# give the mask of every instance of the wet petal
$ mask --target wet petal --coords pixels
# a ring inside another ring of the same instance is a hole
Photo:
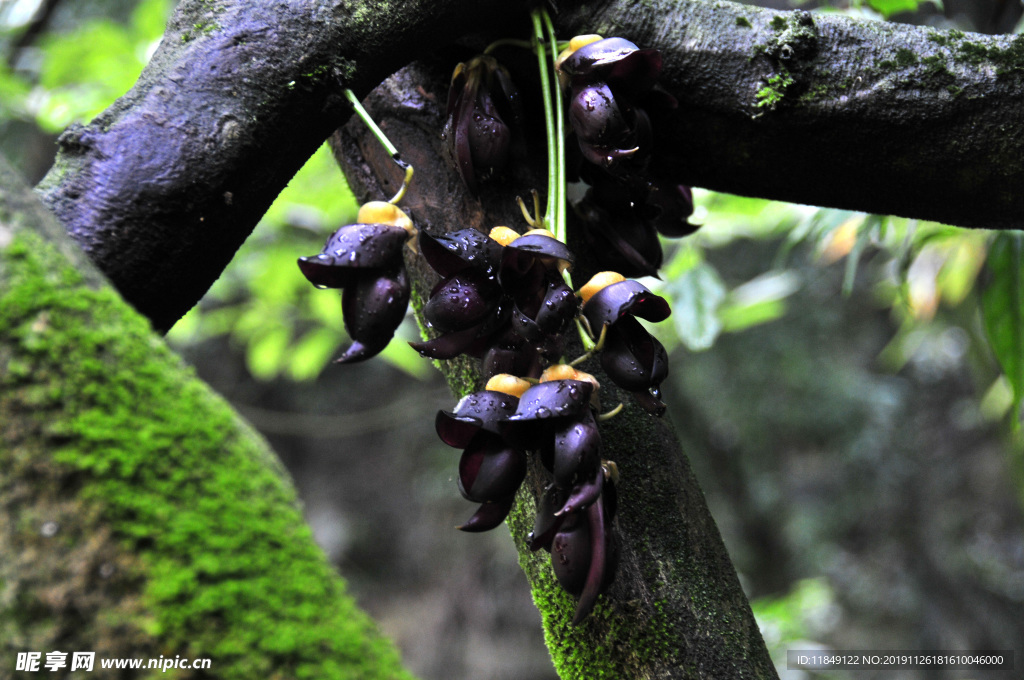
[[[493,434],[498,434],[498,423],[514,413],[518,404],[518,398],[499,392],[484,390],[469,394],[462,398],[451,412],[439,411],[435,419],[435,427],[439,436],[446,444],[458,448],[465,448],[476,433],[482,429]]]
[[[565,491],[554,484],[550,484],[545,489],[539,502],[533,531],[527,537],[529,549],[535,551],[543,547],[550,552],[552,542],[556,533],[564,522],[567,516],[563,515],[556,516],[555,512],[564,505]]]
[[[579,418],[588,409],[593,387],[592,383],[576,380],[558,380],[541,383],[531,388],[522,395],[516,412],[500,425],[499,429],[506,438],[524,448],[535,449],[549,447],[555,431],[564,425],[563,418]]]
[[[352,274],[345,270],[391,267],[401,260],[403,245],[408,237],[408,232],[401,227],[379,224],[353,224],[341,228],[329,238],[321,253],[315,256],[298,258],[299,268],[310,282],[318,286],[335,288],[347,286],[352,281]]]
[[[591,144],[612,147],[617,147],[630,136],[632,129],[631,122],[621,109],[608,85],[603,82],[574,90],[569,106],[569,119],[578,138]]]
[[[481,324],[497,307],[501,297],[501,289],[496,281],[475,270],[465,270],[440,282],[433,291],[423,310],[423,316],[432,326],[443,332],[459,331]]]
[[[578,421],[569,423],[566,427],[555,433],[554,444],[553,471],[555,482],[562,487],[571,488],[579,478],[592,478],[594,471],[600,469],[601,451],[601,439],[597,425],[589,411],[584,411],[584,417]],[[561,511],[567,511],[565,507]]]
[[[381,344],[386,345],[405,316],[410,296],[410,284],[404,265],[397,270],[378,276],[363,276],[356,283],[345,288],[342,298],[343,317],[346,329],[351,337],[367,345]]]
[[[556,577],[563,589],[573,595],[579,596],[583,591],[588,579],[592,557],[591,535],[590,524],[584,515],[578,514],[569,515],[552,540],[551,553],[552,564]]]
[[[588,480],[573,487],[564,504],[555,514],[560,515],[576,513],[594,504],[600,498],[604,483],[604,474],[599,465]]]
[[[657,49],[640,49],[633,43],[620,37],[613,37],[591,43],[582,47],[572,54],[562,65],[563,72],[567,73],[574,83],[591,83],[601,81],[607,81],[626,88],[633,93],[648,89],[654,85],[660,73],[662,59]]]
[[[583,313],[587,318],[595,332],[606,324],[612,324],[621,319],[631,315],[655,322],[662,321],[670,315],[671,311],[669,304],[665,299],[653,293],[640,283],[634,280],[625,280],[608,286],[593,295],[583,307]]]
[[[474,268],[490,273],[494,272],[501,263],[502,246],[485,234],[472,228],[459,230],[435,237],[424,231],[420,232],[418,244],[421,252],[431,267],[443,278],[448,278],[467,268]]]
[[[452,359],[466,351],[476,341],[482,325],[463,330],[441,335],[428,341],[420,342],[409,342],[411,346],[424,357],[442,360]]]
[[[633,317],[625,317],[608,329],[605,346],[601,353],[601,365],[610,378],[619,386],[630,391],[639,391],[658,386],[668,375],[668,357],[663,345],[647,331]]]
[[[591,552],[586,577],[572,623],[577,624],[585,618],[591,611],[601,590],[606,586],[607,528],[604,518],[603,503],[597,502],[589,507],[587,513],[587,523],[590,535],[590,548]]]

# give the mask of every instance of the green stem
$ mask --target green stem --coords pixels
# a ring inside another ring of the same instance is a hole
[[[550,17],[543,8],[537,8],[530,13],[535,31],[531,41],[537,51],[545,118],[545,127],[547,142],[548,182],[547,204],[544,219],[545,225],[554,233],[556,238],[564,243],[566,239],[565,228],[565,171],[564,167],[563,118],[561,92],[557,79],[553,82],[548,67],[547,58],[540,46],[546,44],[551,46],[551,62],[553,67],[558,55],[558,45]],[[570,273],[567,269],[562,272],[563,280],[572,288],[572,281]],[[554,92],[554,102],[552,102],[552,88]],[[545,42],[545,28],[547,33]]]
[[[557,176],[557,167],[559,160],[556,154],[555,132],[549,74],[547,60],[544,50],[539,47],[544,41],[544,34],[541,15],[544,9],[537,8],[530,13],[534,29],[534,34],[531,40],[538,58],[538,66],[542,90],[542,96],[545,118],[545,128],[547,144],[547,168],[548,172],[547,195],[547,204],[544,219],[545,225],[550,225],[554,216],[554,210]]]
[[[566,198],[566,174],[564,140],[564,111],[561,85],[555,72],[553,81],[555,117],[555,135],[557,166],[553,232],[558,239],[564,243],[567,237],[566,230],[567,215]],[[552,20],[546,10],[542,8],[541,12],[551,50],[552,65],[556,63],[559,55],[558,44]]]
[[[395,204],[403,198],[413,176],[413,167],[401,159],[398,151],[364,108],[358,98],[352,90],[345,88],[344,94],[353,107],[355,113],[362,121],[381,145],[385,148],[397,165],[404,170],[404,176],[403,183],[399,190],[389,203]]]

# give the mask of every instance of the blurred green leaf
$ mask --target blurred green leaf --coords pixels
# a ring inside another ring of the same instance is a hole
[[[715,268],[705,261],[688,269],[670,282],[666,288],[672,298],[672,316],[679,339],[690,349],[695,351],[707,349],[712,345],[722,328],[718,315],[718,308],[726,296],[726,288]]]
[[[981,301],[985,330],[991,347],[1010,384],[1013,394],[1014,414],[1018,414],[1024,394],[1024,280],[1021,269],[1024,264],[1024,233],[1015,231],[1004,231],[995,236],[989,249],[986,264],[988,283],[982,292]]]
[[[313,379],[318,376],[334,355],[343,339],[336,331],[325,327],[317,327],[305,334],[288,352],[286,373],[291,379],[300,381]]]
[[[721,323],[723,332],[736,332],[778,319],[785,314],[786,306],[785,299],[798,290],[800,285],[799,277],[793,271],[783,270],[764,274],[734,289],[726,298],[718,310],[718,316]]]
[[[405,328],[411,328],[411,324],[404,324],[394,338],[379,356],[397,368],[414,377],[421,379],[425,379],[430,376],[433,369],[430,362],[426,360],[408,344],[407,338],[414,332]]]
[[[246,353],[246,361],[248,369],[254,377],[265,380],[273,378],[280,372],[289,343],[291,333],[289,329],[282,325],[269,328],[248,343]]]
[[[902,12],[910,12],[915,11],[920,3],[918,0],[869,0],[869,3],[872,8],[887,18],[894,14]]]

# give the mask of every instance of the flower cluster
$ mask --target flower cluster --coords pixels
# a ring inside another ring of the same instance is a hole
[[[461,450],[458,484],[463,497],[480,505],[471,518],[458,528],[467,531],[488,531],[507,517],[527,470],[528,452],[533,452],[553,478],[539,507],[530,548],[550,551],[554,573],[564,589],[579,598],[574,620],[579,621],[591,610],[599,593],[613,581],[617,556],[613,525],[616,502],[614,463],[603,459],[597,415],[599,383],[594,377],[557,361],[566,346],[565,335],[576,323],[589,330],[605,374],[645,409],[659,416],[665,409],[658,390],[668,371],[666,349],[636,320],[661,321],[670,315],[668,303],[638,282],[609,271],[596,275],[576,293],[567,285],[562,273],[575,260],[570,250],[545,230],[533,230],[521,236],[506,227],[495,227],[488,236],[469,228],[440,236],[420,233],[420,252],[440,277],[423,308],[423,316],[437,337],[412,345],[427,357],[448,359],[463,354],[481,359],[487,387],[463,398],[452,412],[440,411],[434,424],[442,441]]]
[[[442,441],[463,451],[459,466],[459,490],[466,499],[481,504],[475,514],[459,528],[465,531],[486,531],[499,525],[510,512],[516,491],[525,477],[528,451],[536,451],[554,481],[546,488],[528,544],[533,551],[543,548],[551,553],[555,576],[567,592],[580,597],[574,620],[579,621],[590,612],[599,593],[613,581],[617,556],[611,524],[615,512],[614,465],[602,460],[601,440],[594,413],[598,383],[594,377],[565,365],[555,365],[545,370],[536,384],[508,374],[500,374],[489,380],[485,390],[466,395],[451,412],[439,411],[435,424]]]
[[[584,237],[601,259],[601,265],[629,276],[655,275],[663,260],[658,235],[675,238],[688,235],[698,228],[687,221],[693,211],[691,189],[673,178],[677,175],[669,162],[659,157],[652,148],[654,122],[676,107],[675,99],[655,86],[661,69],[661,54],[655,49],[640,49],[628,40],[591,35],[575,37],[560,57],[559,73],[571,89],[569,115],[581,158],[574,166],[576,176],[590,187],[576,207],[576,228],[582,227]]]
[[[601,415],[599,380],[574,367],[595,354],[606,377],[649,413],[660,416],[666,410],[659,390],[668,373],[668,353],[637,319],[658,323],[670,315],[669,303],[629,276],[654,275],[663,260],[658,236],[684,236],[695,228],[686,221],[693,209],[689,188],[671,179],[676,173],[652,151],[653,121],[676,103],[657,88],[661,55],[622,39],[578,36],[555,62],[561,84],[568,92],[568,116],[576,140],[574,176],[591,187],[575,208],[574,223],[604,270],[575,291],[570,275],[576,258],[564,242],[543,227],[520,233],[502,225],[485,234],[469,227],[441,234],[415,230],[409,217],[395,206],[405,189],[389,203],[367,203],[355,222],[332,235],[320,254],[298,259],[303,274],[317,287],[342,289],[343,318],[352,343],[337,361],[344,363],[364,360],[384,350],[406,312],[410,296],[404,246],[415,236],[415,251],[439,277],[421,309],[431,338],[411,345],[425,357],[444,360],[466,355],[479,360],[486,387],[462,398],[452,411],[438,411],[434,427],[443,442],[462,451],[458,466],[458,489],[478,509],[459,529],[472,532],[491,530],[507,519],[534,455],[548,476],[528,543],[531,550],[548,550],[555,577],[566,591],[579,598],[573,621],[582,621],[614,578],[619,552],[613,524],[617,505],[617,465],[604,457],[599,423],[619,409]],[[482,55],[457,67],[452,80],[443,135],[450,160],[467,186],[475,191],[479,183],[500,172],[509,159],[519,99],[508,72],[492,56]],[[565,354],[577,333],[585,355],[567,364]],[[564,237],[564,210],[548,207],[557,231]],[[546,225],[539,214],[526,218],[532,228]],[[559,193],[557,182],[549,181],[549,193]]]

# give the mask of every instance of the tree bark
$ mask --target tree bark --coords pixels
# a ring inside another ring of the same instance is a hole
[[[628,407],[601,427],[604,458],[614,459],[620,471],[618,526],[621,549],[619,572],[610,592],[601,597],[594,612],[578,626],[571,623],[577,602],[557,585],[547,552],[530,553],[525,540],[533,526],[536,500],[550,479],[536,458],[508,522],[545,625],[546,641],[562,680],[655,678],[681,680],[777,678],[776,672],[702,493],[670,426],[632,404],[630,397],[601,374],[599,362],[591,358],[582,369],[600,376],[602,401],[607,409],[622,400]],[[364,102],[370,113],[416,171],[412,186],[402,204],[420,228],[429,227],[432,233],[470,227],[485,231],[496,225],[525,226],[514,199],[545,183],[543,153],[518,160],[507,179],[487,186],[480,201],[470,195],[453,169],[446,164],[440,136],[450,70],[414,63],[388,80]],[[401,181],[401,172],[360,122],[354,120],[332,138],[332,147],[361,202],[391,196]],[[483,388],[477,361],[463,360],[438,362],[457,396]],[[438,280],[418,255],[406,258],[414,275],[418,307]],[[587,281],[586,264],[574,268],[573,281]]]
[[[659,135],[659,150],[678,161],[681,181],[722,191],[872,212],[891,213],[973,227],[1023,228],[1024,219],[1024,37],[991,37],[793,12],[783,13],[720,1],[670,0],[630,3],[607,0],[563,0],[555,22],[561,35],[596,31],[624,36],[664,52],[663,84],[679,102],[674,124]],[[347,86],[362,95],[406,62],[438,50],[474,30],[492,37],[526,36],[525,1],[408,0],[368,3],[355,0],[300,0],[255,3],[238,0],[184,0],[176,12],[153,60],[134,89],[90,124],[69,129],[61,138],[58,160],[39,188],[44,200],[125,297],[159,329],[166,329],[200,298],[297,168],[349,113],[340,92]]]
[[[129,671],[102,671],[101,662],[114,659],[210,660],[207,669],[174,671],[180,678],[408,678],[393,647],[345,592],[345,586],[311,538],[287,475],[264,441],[186,368],[93,267],[52,216],[0,158],[0,555],[0,646],[4,677],[31,677],[14,673],[18,653],[67,652],[63,676],[71,669],[71,652],[95,652],[94,669],[101,677],[142,677]]]

